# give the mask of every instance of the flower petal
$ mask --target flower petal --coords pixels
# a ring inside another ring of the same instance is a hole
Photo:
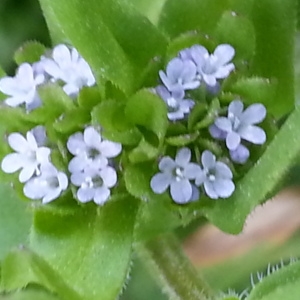
[[[192,187],[190,182],[186,179],[178,181],[173,181],[170,186],[170,191],[173,201],[179,204],[184,204],[190,201],[192,196]]]
[[[72,173],[70,179],[73,185],[74,184],[76,186],[81,186],[81,184],[85,181],[86,177],[86,174],[82,172],[75,172],[77,173]]]
[[[172,175],[167,173],[156,173],[152,178],[150,184],[151,187],[155,194],[162,194],[168,187],[171,184],[172,180]]]
[[[62,190],[58,187],[59,188],[56,188],[49,190],[47,194],[43,197],[42,202],[44,204],[46,204],[54,200],[59,197],[60,193],[61,195]]]
[[[188,163],[190,164],[186,165],[183,171],[183,176],[188,179],[191,180],[197,178],[202,171],[201,167],[197,164],[193,163]]]
[[[83,134],[79,132],[76,133],[70,136],[67,142],[67,147],[70,153],[74,155],[77,155],[86,151],[86,146],[83,139]]]
[[[94,127],[90,126],[84,130],[84,141],[88,147],[94,148],[98,150],[101,142],[101,137],[100,133],[96,131]]]
[[[237,100],[235,100],[231,102],[228,107],[228,115],[232,114],[233,115],[237,117],[239,117],[242,112],[243,112],[244,106],[242,102],[243,101]]]
[[[12,149],[18,152],[22,153],[27,152],[31,150],[27,140],[20,134],[18,133],[13,133],[8,136],[8,143]]]
[[[239,129],[239,133],[241,137],[242,138],[254,144],[260,144],[258,145],[265,143],[266,139],[266,135],[264,131],[264,130],[257,126],[256,126],[248,125],[250,126],[246,126]]]
[[[217,178],[214,183],[214,189],[218,195],[218,196],[222,198],[226,198],[230,197],[233,193],[235,189],[235,186],[232,180],[226,179],[219,179]]]
[[[262,122],[266,116],[266,109],[264,105],[259,103],[257,103],[249,106],[243,113],[241,119],[243,123],[248,124],[256,124]]]
[[[77,197],[80,202],[85,203],[90,201],[94,198],[95,194],[95,189],[93,188],[84,188],[80,187],[77,192]]]
[[[239,134],[233,131],[229,133],[228,134],[226,138],[226,145],[229,150],[235,150],[239,145],[241,141],[241,138]]]
[[[110,195],[110,190],[104,186],[101,187],[96,189],[95,195],[94,198],[94,202],[99,205],[102,205],[109,199]]]
[[[214,187],[213,183],[208,180],[204,182],[204,188],[207,195],[209,197],[212,199],[218,199],[219,197],[215,190],[214,191]]]
[[[27,166],[23,167],[19,175],[19,180],[22,184],[23,183],[29,180],[35,173],[36,169],[36,165],[34,164],[28,164]]]
[[[68,178],[65,173],[61,172],[58,172],[57,177],[59,184],[59,186],[61,190],[66,190],[68,186]]]
[[[221,44],[217,46],[214,52],[214,54],[218,59],[218,66],[221,66],[231,61],[235,54],[235,50],[234,49],[231,45],[227,44]]]
[[[219,79],[223,79],[229,76],[229,75],[235,68],[234,64],[233,63],[229,63],[231,64],[228,64],[218,68],[216,72],[214,74],[215,78]]]
[[[176,167],[176,163],[175,162],[171,157],[167,156],[161,159],[158,166],[159,170],[163,172],[167,172],[171,173]]]
[[[111,167],[107,167],[99,171],[99,174],[103,180],[105,186],[109,187],[113,187],[117,182],[117,174],[115,170]]]
[[[1,165],[1,169],[6,173],[13,173],[20,169],[24,166],[24,163],[23,156],[18,153],[11,153],[7,155],[6,155],[2,161]]]
[[[90,160],[83,156],[74,156],[69,163],[68,168],[68,170],[72,173],[83,171],[90,163]]]
[[[42,185],[39,177],[35,177],[25,183],[23,190],[25,196],[33,200],[40,199],[46,194],[47,190],[46,188],[46,190],[42,188]]]
[[[213,124],[209,127],[209,131],[212,137],[216,139],[223,140],[225,140],[227,135],[227,132],[224,131],[220,129],[214,124]]]
[[[122,149],[122,145],[119,143],[109,141],[105,140],[104,141],[103,140],[99,146],[99,149],[102,155],[108,158],[116,157],[116,156],[120,154]]]
[[[232,124],[230,120],[228,118],[224,117],[220,117],[216,119],[214,124],[220,129],[226,132],[231,132],[232,130]]]
[[[210,151],[206,150],[202,153],[201,158],[201,162],[203,167],[208,170],[211,169],[215,168],[216,158]]]
[[[250,151],[244,145],[240,144],[235,150],[231,151],[230,152],[230,156],[232,160],[233,161],[240,164],[244,164],[246,162],[250,155]]]
[[[217,161],[215,167],[215,175],[218,179],[219,178],[231,179],[233,176],[231,169],[224,163],[219,161]]]
[[[191,156],[191,150],[189,148],[186,147],[179,149],[177,152],[175,159],[176,164],[182,167],[184,167],[190,162]]]

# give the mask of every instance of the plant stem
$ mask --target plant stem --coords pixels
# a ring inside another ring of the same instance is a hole
[[[170,234],[161,236],[138,247],[139,254],[142,260],[149,268],[159,285],[161,285],[163,292],[167,294],[170,300],[210,300],[214,299],[211,290],[195,269],[181,250],[181,246],[174,234]]]

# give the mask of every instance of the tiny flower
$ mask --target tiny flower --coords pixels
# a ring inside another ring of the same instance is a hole
[[[241,144],[234,150],[230,150],[230,156],[232,160],[233,161],[240,164],[244,164],[248,159],[250,155],[249,149],[243,145]]]
[[[234,183],[232,181],[232,173],[230,169],[226,164],[222,162],[216,161],[216,157],[209,151],[207,150],[202,153],[201,161],[203,168],[202,172],[198,173],[195,183],[197,186],[204,185],[205,192],[210,198],[214,199],[223,198],[227,198],[231,196],[234,191],[235,187]]]
[[[185,115],[189,113],[191,109],[194,105],[195,104],[193,100],[189,99],[183,99],[184,97],[184,91],[181,89],[174,89],[174,91],[173,92],[169,92],[164,86],[160,85],[156,89],[157,94],[164,100],[167,105],[168,109],[168,113],[167,115],[169,120],[173,121],[181,119],[183,119]]]
[[[65,173],[58,171],[50,162],[41,166],[41,173],[39,176],[31,178],[30,180],[26,182],[23,189],[25,196],[33,200],[42,199],[42,203],[45,204],[50,202],[59,197],[62,191],[66,190],[68,185],[68,179]]]
[[[27,110],[29,111],[41,105],[41,101],[37,93],[36,87],[44,82],[44,75],[40,74],[35,75],[32,66],[27,63],[24,63],[19,66],[17,73],[15,77],[5,77],[0,80],[0,91],[10,97],[5,100],[5,103],[9,106],[16,107],[25,104]]]
[[[70,162],[68,168],[71,173],[83,171],[84,169],[90,167],[92,164],[96,168],[102,168],[108,165],[108,159],[115,157],[121,152],[122,148],[121,144],[113,142],[107,140],[103,140],[99,132],[95,130],[96,129],[90,126],[85,129],[83,134],[78,132],[69,137],[67,144],[67,147],[71,154],[75,156]]]
[[[81,57],[75,48],[69,49],[66,45],[60,44],[53,49],[52,56],[53,59],[42,57],[41,61],[44,69],[46,73],[50,75],[54,81],[62,80],[65,84],[63,88],[67,95],[76,95],[82,87],[87,86],[91,86],[95,84],[95,79],[93,75],[90,67],[86,61]]]
[[[172,198],[175,202],[179,204],[183,204],[195,200],[193,196],[198,193],[190,182],[190,181],[195,179],[201,171],[201,167],[196,164],[190,162],[191,157],[191,153],[190,149],[186,148],[182,148],[176,153],[175,161],[168,156],[162,158],[158,166],[161,172],[158,173],[152,177],[150,184],[152,189],[155,193],[160,194],[166,191],[166,190],[170,185],[170,191]]]
[[[266,135],[263,129],[254,125],[263,121],[266,116],[266,109],[264,105],[260,104],[253,104],[248,107],[245,111],[243,111],[244,107],[242,102],[238,100],[233,100],[230,104],[228,108],[228,117],[220,117],[215,120],[214,125],[210,128],[210,132],[214,137],[218,136],[218,129],[220,137],[226,133],[226,145],[229,150],[236,150],[240,144],[242,139],[243,139],[254,144],[263,144],[266,140]]]
[[[117,175],[115,170],[111,166],[107,166],[101,170],[94,168],[90,168],[86,169],[82,172],[73,173],[71,176],[71,181],[74,185],[79,187],[77,193],[77,197],[80,202],[85,203],[93,200],[97,205],[102,205],[109,199],[110,195],[110,188],[116,185],[117,179]]]
[[[235,54],[235,51],[233,47],[227,44],[222,44],[217,46],[213,54],[210,54],[204,46],[196,45],[188,49],[186,49],[180,52],[180,55],[183,60],[190,59],[196,64],[197,68],[197,73],[200,78],[209,86],[215,86],[217,83],[217,79],[223,79],[229,76],[229,75],[235,68],[233,63],[230,63]]]
[[[21,183],[28,181],[32,176],[40,174],[40,166],[45,163],[49,162],[50,149],[46,147],[39,147],[33,134],[30,130],[26,135],[26,140],[22,135],[18,133],[13,133],[8,136],[8,142],[11,148],[17,152],[11,153],[5,156],[2,162],[1,167],[4,172],[9,173],[13,173],[21,169],[22,169],[19,175],[19,179]]]
[[[195,89],[200,86],[200,81],[196,77],[196,65],[190,60],[182,60],[179,58],[173,58],[168,64],[166,69],[166,73],[162,71],[158,72],[163,83],[170,92],[180,89],[185,90]]]

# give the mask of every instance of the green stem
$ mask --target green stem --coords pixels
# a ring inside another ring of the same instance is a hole
[[[148,266],[158,283],[162,288],[164,292],[168,295],[170,300],[209,300],[213,299],[211,290],[195,269],[181,250],[181,246],[174,234],[169,234],[157,238],[138,247],[139,253],[142,259]]]

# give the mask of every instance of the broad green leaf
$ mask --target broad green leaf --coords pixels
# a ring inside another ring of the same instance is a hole
[[[153,159],[158,156],[159,152],[159,149],[153,146],[149,143],[143,138],[142,138],[138,146],[131,151],[128,156],[129,160],[133,163],[137,163],[150,160]]]
[[[1,239],[0,246],[0,259],[3,259],[12,247],[15,247],[21,244],[27,244],[28,236],[30,230],[31,220],[31,212],[24,202],[17,198],[16,193],[7,185],[2,183],[0,186],[0,204],[1,208],[0,213],[0,235]]]
[[[300,298],[300,291],[299,287],[300,283],[300,262],[297,262],[290,265],[283,267],[277,271],[262,279],[262,281],[256,284],[255,287],[247,298],[247,300],[273,300],[277,299],[292,300]]]
[[[51,291],[60,295],[62,299],[67,300],[69,299],[80,300],[81,298],[76,292],[66,285],[65,280],[56,272],[40,257],[34,253],[24,248],[22,249],[15,250],[9,253],[2,263],[1,276],[1,283],[3,291],[9,292],[22,289],[33,283],[42,285]]]
[[[253,57],[255,50],[255,32],[254,27],[250,20],[243,16],[231,11],[225,11],[217,24],[214,35],[219,44],[223,43],[227,43],[233,46],[236,52],[235,59],[244,60],[242,61],[249,60]]]
[[[39,288],[39,289],[28,288],[28,289],[23,290],[13,293],[0,296],[0,300],[58,300],[60,299],[56,296],[46,291]]]
[[[175,146],[182,147],[194,142],[199,136],[199,134],[197,133],[193,133],[191,134],[185,134],[177,136],[170,137],[166,139],[166,143],[170,145]]]
[[[104,0],[100,1],[94,0],[97,5],[96,9],[98,14],[98,20],[100,17],[129,58],[131,62],[141,70],[144,70],[150,60],[159,55],[163,55],[167,46],[167,39],[146,17],[139,13],[137,9],[127,0],[120,1],[116,0]],[[134,77],[136,81],[138,76],[136,73]],[[91,1],[87,5],[92,6]]]
[[[168,124],[167,113],[167,107],[163,100],[158,96],[151,92],[147,90],[141,90],[131,97],[128,101],[127,105],[125,109],[125,115],[128,120],[137,125],[143,126],[145,128],[155,133],[159,140],[162,141],[166,133],[167,128]]]
[[[100,103],[103,98],[102,92],[102,88],[96,87],[83,87],[80,91],[78,97],[78,102],[79,106],[85,109],[91,109],[95,106]]]
[[[104,101],[95,107],[92,112],[92,121],[96,124],[100,124],[102,131],[103,136],[108,139],[117,142],[128,145],[137,145],[141,139],[141,135],[135,126],[127,120],[124,114],[125,104],[118,101],[112,100],[107,100],[109,101]]]
[[[294,96],[294,48],[295,44],[294,42],[296,22],[296,0],[290,0],[283,1],[279,0],[255,0],[254,3],[251,17],[256,31],[256,52],[253,63],[252,72],[256,75],[276,80],[278,82],[276,94],[273,100],[273,111],[276,117],[280,117],[292,110],[295,101]]]
[[[130,92],[134,88],[135,74],[134,69],[124,51],[102,17],[100,8],[101,2],[94,0],[82,2],[81,0],[67,0],[63,1],[57,0],[40,0],[41,5],[52,36],[59,37],[59,42],[63,42],[62,36],[72,44],[88,62],[93,70],[99,85],[103,84],[103,80],[109,80],[126,92]],[[121,27],[125,24],[116,23]]]
[[[172,37],[176,36],[187,31],[194,30],[198,30],[203,33],[208,34],[212,32],[215,25],[220,18],[224,10],[228,8],[229,1],[225,0],[213,0],[215,1],[207,0],[189,0],[185,1],[171,0],[167,0],[162,10],[159,22],[159,27],[162,29]]]
[[[274,113],[274,100],[276,96],[276,84],[272,82],[268,79],[259,77],[252,77],[250,78],[241,78],[237,80],[234,84],[227,89],[231,93],[239,95],[245,103],[249,104],[258,103],[263,103],[267,108],[269,113]]]
[[[46,51],[46,47],[42,44],[36,41],[29,41],[24,44],[15,52],[14,57],[15,62],[19,65],[25,62],[32,63],[39,61],[42,55],[44,55]]]
[[[223,231],[235,234],[241,232],[246,218],[253,208],[267,200],[272,194],[296,158],[300,151],[299,134],[300,136],[300,109],[298,106],[284,124],[274,138],[267,147],[263,155],[241,180],[236,183],[236,188],[234,193],[230,198],[216,201],[207,199],[191,204],[188,209],[192,212],[197,211],[197,206],[200,210],[201,206],[205,205],[198,213],[203,213],[206,217]]]
[[[80,295],[82,299],[93,300],[100,299],[107,300],[116,299],[126,280],[130,264],[133,239],[133,231],[138,204],[136,200],[129,196],[119,196],[110,200],[102,207],[98,207],[93,203],[82,205],[74,215],[64,216],[41,210],[34,213],[34,224],[31,236],[30,244],[33,249],[50,264],[50,265],[66,282],[70,286]]]

